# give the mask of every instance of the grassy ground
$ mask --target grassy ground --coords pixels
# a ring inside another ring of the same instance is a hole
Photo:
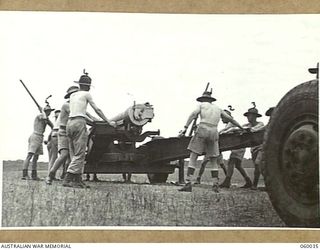
[[[233,179],[233,185],[231,189],[224,189],[218,194],[211,191],[211,180],[209,171],[204,174],[202,184],[193,188],[193,193],[181,193],[177,191],[180,187],[171,185],[169,181],[177,181],[177,173],[170,175],[167,184],[149,185],[146,175],[132,175],[133,184],[122,183],[122,175],[98,175],[104,181],[97,183],[90,182],[91,188],[86,190],[61,187],[61,182],[54,182],[52,186],[48,186],[42,181],[29,181],[21,180],[21,171],[17,163],[10,166],[4,164],[3,178],[2,227],[48,226],[184,226],[263,227],[281,227],[285,226],[273,209],[266,192],[249,190],[243,190],[238,187],[244,183],[236,170]],[[43,178],[46,176],[46,171],[42,168],[38,175]],[[247,172],[251,177],[253,173],[251,167]],[[260,185],[264,185],[262,179]],[[220,176],[224,176],[221,171]]]

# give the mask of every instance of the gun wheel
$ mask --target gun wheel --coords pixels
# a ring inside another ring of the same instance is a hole
[[[275,209],[283,221],[289,226],[304,227],[320,227],[319,198],[319,169],[318,138],[318,81],[311,81],[299,85],[287,93],[282,99],[274,110],[270,119],[263,146],[262,168],[268,193]]]

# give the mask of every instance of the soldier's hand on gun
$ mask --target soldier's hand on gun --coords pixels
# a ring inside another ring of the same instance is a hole
[[[112,127],[116,128],[117,126],[116,122],[114,121],[110,121],[110,123],[109,123]]]

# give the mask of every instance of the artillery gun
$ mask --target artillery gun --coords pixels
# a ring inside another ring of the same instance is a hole
[[[162,183],[166,182],[168,175],[174,172],[177,167],[179,170],[179,182],[183,183],[184,169],[183,164],[177,164],[178,160],[182,160],[189,157],[189,153],[187,146],[190,140],[191,136],[166,138],[160,137],[160,131],[149,131],[142,133],[143,126],[152,121],[154,114],[152,105],[147,103],[143,104],[135,104],[122,113],[111,119],[117,122],[116,129],[105,122],[94,122],[89,136],[88,149],[86,156],[86,164],[84,169],[84,173],[116,174],[124,173],[147,174],[150,183]],[[261,144],[263,136],[263,130],[256,133],[230,134],[221,135],[220,140],[220,150],[225,151],[237,148],[248,147]],[[152,137],[152,140],[137,147],[137,142],[142,142],[148,137]]]

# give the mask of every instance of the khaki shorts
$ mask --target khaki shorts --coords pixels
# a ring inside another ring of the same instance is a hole
[[[188,150],[189,150],[199,155],[205,154],[208,157],[218,157],[220,154],[219,149],[219,145],[218,143],[219,137],[217,129],[217,126],[212,125],[205,123],[200,123],[197,129],[188,146]]]
[[[67,133],[59,132],[58,137],[58,151],[60,154],[60,151],[65,149],[68,150],[69,150],[69,140],[66,134]]]
[[[241,148],[243,149],[232,150],[229,158],[235,158],[242,161],[243,158],[246,150],[245,148]]]
[[[39,155],[43,155],[43,144],[42,146],[43,139],[43,135],[34,134],[34,133],[29,137],[28,142],[28,153],[31,153]]]

